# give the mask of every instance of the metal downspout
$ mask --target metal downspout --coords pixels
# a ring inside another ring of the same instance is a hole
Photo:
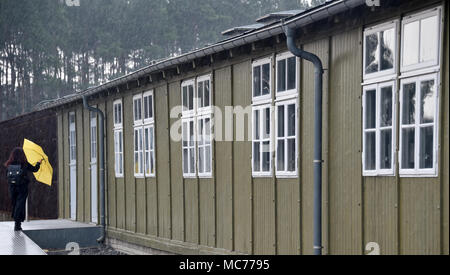
[[[92,107],[88,105],[86,96],[83,96],[83,104],[85,108],[92,112],[96,112],[99,116],[99,125],[100,133],[99,137],[100,141],[99,140],[100,156],[99,154],[100,162],[100,204],[101,216],[102,236],[96,241],[99,243],[104,243],[106,236],[105,208],[105,161],[104,154],[105,156],[104,137],[104,113],[100,109]]]
[[[315,67],[315,111],[314,132],[315,136],[314,143],[314,219],[313,227],[314,225],[314,255],[322,255],[322,177],[322,165],[323,161],[322,156],[322,102],[323,72],[323,67],[322,62],[318,56],[309,52],[304,51],[298,48],[295,43],[295,30],[289,27],[282,26],[287,37],[287,45],[289,50],[296,56],[300,58],[305,59],[313,63]]]

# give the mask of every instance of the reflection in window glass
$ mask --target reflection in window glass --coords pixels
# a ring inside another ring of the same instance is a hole
[[[288,63],[287,66],[288,75],[287,73],[287,90],[291,90],[296,88],[296,58],[294,57],[292,57],[287,60]]]
[[[365,107],[365,117],[366,115],[365,124],[365,129],[374,129],[376,126],[376,90],[368,90],[370,91],[366,91],[365,100],[366,98]]]
[[[380,106],[381,110],[380,117],[380,125],[381,127],[385,127],[392,126],[392,119],[393,103],[392,86],[387,86],[389,87],[383,87],[381,90],[381,99]]]
[[[383,169],[391,169],[392,165],[392,131],[390,128],[389,130],[385,130],[381,131],[380,136],[381,134],[381,144],[380,151],[381,155],[380,160],[380,168]]]
[[[419,162],[420,164],[419,168],[422,169],[426,169],[433,168],[433,159],[434,161],[433,153],[434,137],[433,130],[434,132],[434,127],[425,127],[420,129],[420,137]]]
[[[384,70],[391,69],[394,67],[394,63],[395,43],[395,33],[394,29],[390,29],[379,33],[381,34],[380,35],[380,55],[381,59],[380,70]]]
[[[415,119],[416,93],[416,84],[414,83],[404,84],[403,86],[402,113],[402,124],[405,125],[410,125],[415,123]]]
[[[286,91],[286,59],[282,59],[284,60],[279,60],[278,63],[277,70],[278,68],[277,75],[277,92],[282,92]]]
[[[253,68],[253,96],[256,97],[261,95],[261,67],[259,66],[257,66]]]
[[[378,71],[379,64],[378,49],[378,33],[373,33],[375,34],[367,35],[365,40],[366,46],[366,69],[365,67],[366,74],[373,73]]]
[[[434,97],[435,91],[435,85],[434,80],[429,80],[431,81],[427,81],[421,82],[421,106],[420,104],[421,110],[420,114],[421,116],[421,123],[432,123],[434,122],[435,110],[436,106],[435,105],[435,95]]]
[[[376,133],[374,132],[366,132],[365,135],[365,146],[364,150],[365,154],[365,169],[368,170],[375,170],[376,168]]]
[[[262,67],[262,95],[266,95],[270,94],[270,64],[264,64]]]
[[[402,130],[402,162],[402,169],[414,169],[415,167],[415,129],[413,128],[407,128]]]

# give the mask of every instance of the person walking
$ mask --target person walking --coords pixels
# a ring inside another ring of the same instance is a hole
[[[28,195],[28,187],[30,180],[29,173],[39,172],[41,161],[34,166],[29,163],[22,148],[18,147],[13,150],[10,155],[8,161],[4,164],[7,170],[7,178],[9,187],[9,191],[12,204],[12,212],[11,217],[14,219],[15,223],[14,231],[22,231],[21,224],[25,220],[26,202]]]

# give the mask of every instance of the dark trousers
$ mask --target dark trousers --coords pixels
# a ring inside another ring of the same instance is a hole
[[[22,222],[25,220],[26,212],[26,202],[28,194],[28,184],[14,185],[10,184],[9,186],[10,196],[12,203],[12,213],[11,217],[13,218],[15,222]]]

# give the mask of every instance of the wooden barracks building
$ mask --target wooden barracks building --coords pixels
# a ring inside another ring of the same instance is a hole
[[[40,108],[57,112],[58,146],[59,218],[89,223],[99,223],[99,119],[83,107],[82,96],[105,113],[106,195],[107,238],[111,243],[133,245],[176,254],[313,254],[314,68],[312,64],[291,54],[287,48],[282,24],[297,29],[297,46],[319,56],[324,65],[323,104],[323,193],[322,210],[324,254],[367,254],[366,248],[369,243],[377,243],[382,254],[449,254],[449,1],[433,0],[381,0],[381,6],[372,6],[375,1],[355,0],[331,0],[311,10],[269,14],[257,20],[259,24],[229,29],[225,40],[198,50],[160,61],[133,73],[68,97],[55,100]],[[250,110],[244,120],[236,114],[227,123],[226,108]],[[210,133],[223,133],[224,139],[215,139]],[[238,125],[246,130],[240,139]]]

